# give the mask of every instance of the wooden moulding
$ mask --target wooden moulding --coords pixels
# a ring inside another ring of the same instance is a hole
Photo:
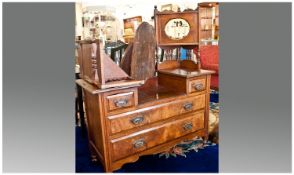
[[[79,85],[85,90],[90,93],[94,95],[94,94],[98,94],[102,93],[116,90],[127,89],[133,87],[137,87],[141,85],[139,84],[135,85],[123,86],[117,86],[109,88],[102,89],[97,87],[96,85],[92,84],[91,84],[87,81],[83,79],[79,79],[75,82]]]
[[[157,70],[173,69],[177,69],[181,68],[184,69],[188,69],[192,71],[196,71],[200,70],[198,64],[191,60],[181,60],[183,61],[175,60],[167,60],[163,62],[158,64]]]
[[[98,88],[103,89],[116,87],[131,86],[136,86],[140,85],[145,82],[141,80],[134,80],[117,65],[110,58],[104,51],[103,45],[101,44],[99,40],[87,40],[85,41],[79,41],[80,47],[79,52],[81,73],[81,77],[88,82],[97,86]]]

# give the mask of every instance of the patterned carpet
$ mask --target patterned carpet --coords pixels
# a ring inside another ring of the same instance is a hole
[[[199,149],[203,149],[208,146],[214,146],[218,144],[219,138],[218,134],[219,116],[219,103],[211,102],[210,103],[209,125],[209,140],[207,141],[203,140],[202,138],[196,137],[194,139],[182,142],[183,143],[178,144],[166,151],[159,154],[159,158],[164,156],[165,158],[181,156],[186,157],[186,153],[193,151],[198,152]]]

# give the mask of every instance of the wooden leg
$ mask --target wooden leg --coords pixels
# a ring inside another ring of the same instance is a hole
[[[76,83],[77,95],[78,106],[79,116],[80,122],[82,130],[82,136],[85,137],[87,132],[86,129],[85,119],[84,114],[83,99],[82,87],[77,84]],[[79,79],[79,74],[76,74],[76,79]]]
[[[76,96],[75,101],[75,114],[76,126],[78,126],[79,119],[78,118],[78,110],[79,112],[78,107],[78,99]]]
[[[112,169],[108,168],[105,168],[105,172],[108,173],[112,173],[113,172]]]
[[[86,130],[85,119],[84,115],[83,102],[82,88],[79,86],[77,87],[78,95],[78,104],[79,112],[80,120],[82,131],[83,138],[86,134]]]
[[[203,137],[204,139],[204,141],[208,141],[208,136],[209,138],[208,133]]]

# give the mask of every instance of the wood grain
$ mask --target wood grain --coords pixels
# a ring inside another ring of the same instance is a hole
[[[88,126],[92,159],[97,159],[101,161],[105,168],[106,173],[120,168],[124,163],[136,161],[139,156],[161,151],[185,138],[190,138],[193,136],[203,136],[206,140],[208,137],[209,96],[210,71],[195,71],[198,73],[192,75],[182,74],[172,69],[163,69],[158,72],[158,78],[150,78],[142,87],[132,87],[116,88],[105,90],[100,90],[88,84],[84,81],[78,80],[79,83],[87,93],[85,98],[87,115],[89,122]],[[186,133],[181,129],[185,125],[191,122],[194,127]],[[127,106],[118,107],[115,103],[121,99],[127,99],[127,103],[122,103]],[[192,88],[197,84],[203,85],[201,90],[195,92]],[[196,116],[201,114],[201,120]],[[134,123],[134,118],[139,123]]]
[[[115,140],[111,140],[112,146],[112,160],[117,160],[123,158],[127,156],[147,149],[165,142],[182,136],[198,130],[204,128],[204,113],[192,113],[187,116],[183,116],[179,119],[175,121],[171,122],[152,128],[135,133]],[[141,140],[141,144],[137,146],[136,143],[140,143]]]
[[[188,93],[198,92],[201,91],[206,90],[206,77],[202,77],[204,78],[201,78],[193,80],[189,80],[188,85],[189,83],[188,88]]]
[[[131,66],[133,47],[133,43],[130,43],[126,49],[124,53],[124,56],[123,56],[120,64],[122,69],[129,75],[131,74]]]
[[[172,46],[178,46],[193,45],[195,48],[198,44],[198,11],[194,10],[190,11],[178,12],[159,12],[155,10],[154,14],[155,16],[156,37],[157,43],[159,47]],[[164,29],[166,24],[169,20],[170,20],[175,18],[180,18],[185,20],[189,23],[190,27],[190,30],[188,35],[182,39],[177,40],[173,40],[168,37],[165,33]]]
[[[139,26],[136,32],[135,38],[133,44],[132,54],[131,65],[131,71],[130,76],[135,79],[138,80],[146,80],[149,78],[153,77],[155,73],[155,47],[156,49],[155,33],[154,29],[151,25],[146,22],[142,22]]]
[[[205,94],[181,100],[174,101],[167,103],[161,104],[159,105],[141,109],[125,113],[111,116],[108,116],[108,120],[111,132],[113,134],[127,130],[140,127],[144,125],[146,125],[162,120],[175,116],[195,111],[201,109],[205,108]],[[133,123],[135,119],[143,119],[137,123]],[[192,107],[188,109],[185,105],[189,105],[190,103]]]

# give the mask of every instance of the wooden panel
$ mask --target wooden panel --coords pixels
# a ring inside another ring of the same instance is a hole
[[[181,96],[186,96],[185,92],[177,91],[176,89],[168,87],[167,85],[162,85],[158,84],[158,79],[157,77],[153,77],[155,78],[148,79],[144,85],[139,87],[138,88],[138,103],[140,108],[149,107],[147,106],[154,105],[152,106],[159,104],[166,103],[170,101],[172,101],[176,99],[181,98]],[[167,100],[170,99],[172,100]]]
[[[190,80],[188,83],[188,91],[189,93],[198,92],[202,91],[206,89],[206,78],[204,78],[206,77],[194,80]]]
[[[100,160],[101,160],[103,164],[105,164],[103,160],[104,156],[104,150],[106,149],[103,144],[104,137],[103,134],[103,127],[99,127],[103,124],[103,118],[100,112],[101,107],[100,107],[98,101],[99,103],[98,95],[94,95],[84,90],[84,97],[86,113],[88,131],[88,135],[90,144],[90,148],[92,157],[93,158],[97,155]]]
[[[157,44],[160,46],[166,46],[185,45],[198,45],[198,12],[196,11],[173,12],[156,12],[155,10],[155,22],[156,32]],[[182,39],[177,40],[173,40],[168,37],[165,33],[164,28],[165,30],[165,26],[169,20],[173,19],[176,18],[180,18],[185,20],[189,23],[190,27],[190,30],[187,36]]]
[[[174,89],[181,92],[186,92],[186,79],[181,77],[171,76],[173,75],[164,74],[160,72],[158,72],[158,84],[164,86]]]
[[[157,70],[170,69],[180,68],[180,62],[176,60],[167,60],[163,62],[158,64],[157,66]]]
[[[91,45],[89,44],[83,44],[79,45],[81,46],[79,55],[81,56],[80,61],[81,65],[80,66],[81,78],[85,79],[87,78],[91,79],[92,75],[92,71],[91,56]],[[89,59],[88,60],[88,61],[85,60]]]
[[[182,60],[181,63],[181,68],[191,70],[195,70],[193,71],[197,70],[196,71],[200,69],[200,65],[191,60]]]
[[[109,121],[110,124],[109,124],[112,135],[113,134],[126,130],[132,129],[140,126],[152,123],[165,119],[178,115],[179,115],[202,109],[205,107],[205,94],[204,94],[193,97],[187,98],[182,100],[174,101],[167,103],[142,109],[121,114],[108,117]]]
[[[121,67],[129,76],[131,72],[131,59],[133,47],[133,43],[130,43],[126,49],[122,58],[121,63]]]
[[[135,153],[140,152],[147,149],[163,143],[168,141],[188,134],[204,128],[204,113],[203,112],[199,113],[194,113],[187,115],[181,117],[181,119],[174,121],[155,127],[135,133],[124,137],[113,140],[111,140],[112,146],[112,160],[118,160]]]
[[[153,26],[146,22],[143,22],[138,28],[136,32],[135,38],[133,44],[132,54],[131,59],[131,63],[130,76],[136,80],[146,80],[149,78],[153,77],[155,74],[155,51],[156,47],[155,32]]]

